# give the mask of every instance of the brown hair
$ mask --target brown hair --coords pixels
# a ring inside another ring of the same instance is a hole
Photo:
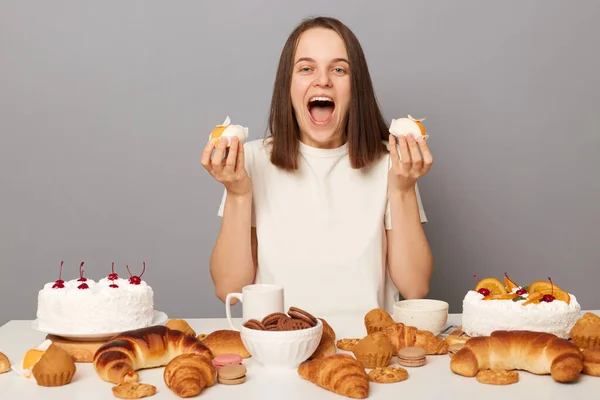
[[[350,163],[353,168],[362,168],[379,158],[386,148],[382,141],[388,139],[388,129],[377,102],[364,53],[358,40],[351,30],[338,19],[327,17],[306,18],[292,31],[282,50],[275,79],[268,123],[272,144],[271,163],[286,170],[296,170],[298,166],[299,141],[300,135],[298,124],[295,117],[290,94],[294,56],[301,33],[313,28],[323,28],[330,29],[337,33],[343,40],[348,54],[351,71],[351,98],[345,126]]]

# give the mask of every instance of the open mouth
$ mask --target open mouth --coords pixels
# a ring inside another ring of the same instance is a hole
[[[308,108],[309,114],[314,123],[319,124],[325,124],[331,121],[334,109],[335,109],[335,103],[333,99],[329,97],[325,96],[315,96],[310,99],[307,106]]]

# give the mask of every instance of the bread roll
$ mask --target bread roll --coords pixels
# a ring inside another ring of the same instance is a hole
[[[251,356],[245,347],[241,339],[240,332],[232,330],[217,330],[206,336],[202,341],[203,344],[210,349],[214,357],[223,354],[235,354],[240,356],[243,358],[248,358]]]

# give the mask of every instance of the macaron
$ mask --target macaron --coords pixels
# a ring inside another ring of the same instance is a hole
[[[397,360],[399,365],[410,367],[418,367],[424,365],[426,362],[426,353],[425,349],[418,347],[407,347],[400,350],[397,355]]]
[[[213,364],[217,370],[225,366],[232,365],[241,365],[243,360],[241,356],[236,354],[222,354],[215,357],[214,356],[213,362]]]
[[[246,373],[247,371],[245,365],[227,365],[222,367],[218,371],[217,378],[219,383],[224,384],[231,385],[240,384],[246,381]]]

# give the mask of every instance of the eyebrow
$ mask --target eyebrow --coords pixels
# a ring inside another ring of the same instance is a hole
[[[308,57],[301,57],[294,63],[296,64],[300,62],[306,61],[309,62],[314,62],[316,61],[312,58]],[[350,65],[349,61],[345,58],[335,58],[331,60],[332,63],[343,62],[348,63],[346,64]]]

